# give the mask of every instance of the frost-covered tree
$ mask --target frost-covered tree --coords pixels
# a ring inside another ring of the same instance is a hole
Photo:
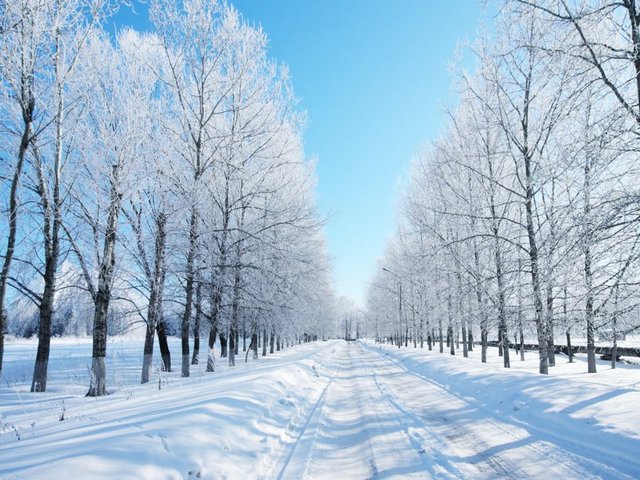
[[[20,331],[41,336],[32,390],[45,390],[49,343],[52,332],[64,332],[66,321],[83,330],[76,320],[80,312],[92,309],[93,348],[89,396],[106,394],[106,358],[108,334],[121,332],[141,320],[145,327],[141,381],[150,381],[154,339],[157,333],[164,369],[172,369],[167,339],[169,317],[179,316],[182,345],[181,375],[188,376],[190,363],[198,360],[201,329],[210,336],[207,370],[213,371],[216,338],[233,366],[240,342],[251,336],[250,348],[257,358],[259,340],[273,351],[302,340],[325,338],[333,333],[333,300],[327,256],[315,203],[315,164],[306,158],[303,150],[304,112],[300,110],[286,68],[268,57],[266,33],[244,20],[238,11],[226,3],[200,0],[150,2],[150,15],[155,31],[143,34],[125,28],[112,38],[99,25],[114,4],[96,0],[25,1],[3,4],[0,43],[2,76],[1,91],[2,151],[17,154],[2,165],[3,193],[7,191],[7,241],[1,280],[3,313],[0,324],[4,333],[7,287],[18,318],[28,320]],[[18,229],[18,211],[24,211],[26,222]],[[191,332],[195,336],[193,358],[189,346]],[[30,256],[34,248],[43,255]]]
[[[0,290],[4,299],[11,260],[15,254],[22,267],[20,273],[11,277],[11,285],[35,304],[39,312],[38,331],[39,339],[31,390],[37,392],[46,390],[49,348],[55,305],[56,287],[61,254],[63,210],[70,181],[66,172],[73,170],[76,161],[74,134],[78,119],[78,111],[75,107],[87,93],[77,89],[76,65],[88,37],[106,12],[103,1],[95,0],[70,0],[37,2],[23,1],[4,5],[3,20],[8,23],[2,27],[2,63],[5,93],[20,105],[22,130],[19,149],[9,196],[9,233]],[[34,202],[36,208],[29,208],[28,226],[39,225],[36,230],[27,230],[31,235],[21,251],[15,251],[18,179],[24,170],[27,193],[34,195],[24,203]],[[18,123],[10,120],[17,111],[10,102],[2,102],[2,109],[7,114],[5,128],[17,134]],[[43,253],[34,258],[32,254],[34,249]]]
[[[139,161],[144,163],[149,131],[154,120],[149,112],[150,101],[153,97],[156,81],[137,49],[138,41],[136,36],[124,31],[119,35],[115,46],[107,39],[97,35],[91,37],[89,47],[85,49],[82,67],[87,88],[91,88],[94,94],[90,97],[82,136],[87,143],[83,145],[83,167],[80,178],[75,182],[75,223],[68,226],[68,236],[83,272],[84,286],[91,294],[95,308],[93,326],[92,376],[88,396],[98,396],[106,394],[106,364],[107,322],[116,273],[116,249],[122,203],[133,191]]]

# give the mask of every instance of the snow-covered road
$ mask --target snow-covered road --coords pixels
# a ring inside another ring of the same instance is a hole
[[[537,374],[535,356],[524,362],[515,362],[510,370],[501,369],[495,352],[490,352],[489,364],[480,363],[475,352],[467,359],[417,348],[402,349],[371,343],[336,340],[299,345],[230,369],[220,361],[216,373],[205,373],[203,365],[195,366],[191,378],[180,378],[179,372],[161,373],[160,382],[138,385],[140,341],[112,342],[110,361],[113,388],[107,397],[86,398],[85,367],[92,351],[90,341],[56,341],[52,353],[55,375],[46,394],[29,394],[30,353],[35,343],[9,344],[7,368],[0,387],[0,479],[108,478],[113,479],[307,479],[436,478],[440,479],[555,478],[574,479],[594,478],[617,479],[640,478],[640,367],[627,364],[608,371],[603,364],[598,375],[585,375],[583,358],[570,365],[563,357],[548,377]]]
[[[630,465],[620,469],[619,458],[611,457],[609,463],[595,460],[592,455],[593,445],[578,438],[573,443],[562,441],[555,443],[542,431],[514,425],[509,419],[487,414],[474,398],[465,398],[433,380],[410,370],[377,348],[354,342],[342,344],[335,352],[335,356],[326,360],[326,366],[333,371],[328,382],[275,464],[274,477],[284,479],[356,478],[487,478],[634,478],[624,472]]]
[[[338,472],[346,478],[384,478],[396,475],[400,478],[425,478],[424,472],[427,466],[423,461],[419,446],[411,436],[401,415],[380,389],[375,373],[365,361],[372,356],[354,343],[344,343],[336,352],[335,356],[327,361],[333,371],[329,381],[306,421],[299,430],[277,466],[279,471],[277,478],[289,479],[312,478],[334,478]]]

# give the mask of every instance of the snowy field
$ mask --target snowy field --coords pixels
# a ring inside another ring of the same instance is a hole
[[[336,340],[296,346],[261,359],[230,369],[219,359],[217,372],[205,375],[199,365],[189,379],[180,379],[179,373],[161,374],[156,370],[151,384],[138,385],[142,343],[138,340],[113,340],[109,346],[109,397],[85,398],[91,347],[89,340],[53,340],[48,391],[43,394],[28,393],[35,343],[15,341],[7,345],[5,370],[0,389],[0,479],[66,478],[178,479],[187,478],[227,479],[376,478],[640,478],[640,366],[621,364],[613,371],[607,362],[599,362],[597,375],[587,375],[584,355],[570,365],[562,355],[548,377],[537,375],[537,356],[529,351],[525,363],[513,358],[511,371],[503,370],[494,349],[487,365],[480,364],[476,350],[469,359],[415,349]],[[178,340],[172,341],[172,352],[178,352]]]

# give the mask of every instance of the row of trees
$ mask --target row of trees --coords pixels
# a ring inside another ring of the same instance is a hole
[[[595,331],[606,330],[615,342],[624,333],[638,332],[640,226],[638,214],[638,136],[640,132],[640,14],[634,0],[509,0],[498,3],[493,25],[482,32],[470,48],[477,61],[473,75],[461,70],[455,79],[460,105],[450,111],[447,128],[437,141],[417,154],[405,192],[397,232],[387,251],[369,293],[369,316],[381,337],[394,337],[398,343],[439,341],[442,352],[444,337],[454,354],[454,338],[461,336],[464,356],[473,345],[473,333],[479,334],[484,362],[489,338],[497,338],[505,367],[510,367],[509,338],[522,346],[527,338],[538,345],[539,371],[544,375],[555,362],[555,344],[561,334],[570,347],[572,331],[586,339],[589,372],[595,372]]]
[[[64,315],[86,316],[94,338],[89,396],[105,395],[107,327],[142,322],[146,331],[141,381],[149,382],[155,334],[159,341],[165,369],[171,369],[166,337],[168,319],[174,319],[181,339],[181,374],[189,377],[190,365],[199,361],[200,336],[208,333],[207,372],[215,369],[213,349],[217,338],[233,366],[240,336],[249,337],[256,358],[259,334],[263,343],[326,336],[332,314],[332,294],[321,226],[314,204],[314,165],[305,159],[302,143],[304,115],[298,107],[286,68],[267,57],[265,33],[248,24],[232,6],[213,0],[150,1],[148,10],[153,29],[146,34],[125,28],[113,38],[105,33],[105,22],[119,5],[105,0],[19,0],[0,3],[0,112],[3,210],[2,269],[0,277],[0,363],[3,357],[5,328],[25,316],[23,306],[27,301],[37,313],[39,341],[31,391],[45,391],[52,326]]]

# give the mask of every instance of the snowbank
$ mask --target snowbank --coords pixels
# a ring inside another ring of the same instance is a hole
[[[619,363],[616,369],[610,369],[610,362],[598,361],[598,374],[586,374],[586,355],[575,355],[575,362],[570,364],[566,356],[557,354],[557,366],[551,368],[548,377],[537,373],[538,363],[537,352],[527,352],[524,363],[511,351],[511,369],[502,369],[502,358],[498,357],[496,349],[490,349],[487,364],[479,362],[480,349],[470,352],[469,358],[463,358],[461,350],[454,356],[434,350],[406,348],[399,349],[390,345],[377,345],[367,343],[368,349],[382,352],[393,361],[403,366],[407,373],[437,384],[451,393],[476,407],[481,414],[525,430],[533,437],[550,442],[563,448],[608,464],[616,464],[619,470],[635,478],[640,478],[640,409],[640,366]]]
[[[287,439],[287,431],[306,416],[309,403],[327,381],[320,360],[330,355],[337,343],[331,342],[300,345],[247,364],[241,363],[233,369],[220,365],[217,372],[205,374],[200,364],[189,379],[180,379],[179,373],[163,374],[147,385],[137,385],[139,370],[133,361],[134,353],[141,355],[141,343],[124,340],[110,344],[109,370],[119,381],[107,385],[114,393],[103,398],[86,398],[86,362],[91,354],[90,342],[56,342],[52,351],[50,390],[43,394],[30,394],[28,382],[17,381],[15,375],[0,391],[0,479],[119,478],[175,479],[190,478],[258,478],[269,469],[268,461]],[[8,345],[6,373],[21,371],[28,355],[29,345]]]

